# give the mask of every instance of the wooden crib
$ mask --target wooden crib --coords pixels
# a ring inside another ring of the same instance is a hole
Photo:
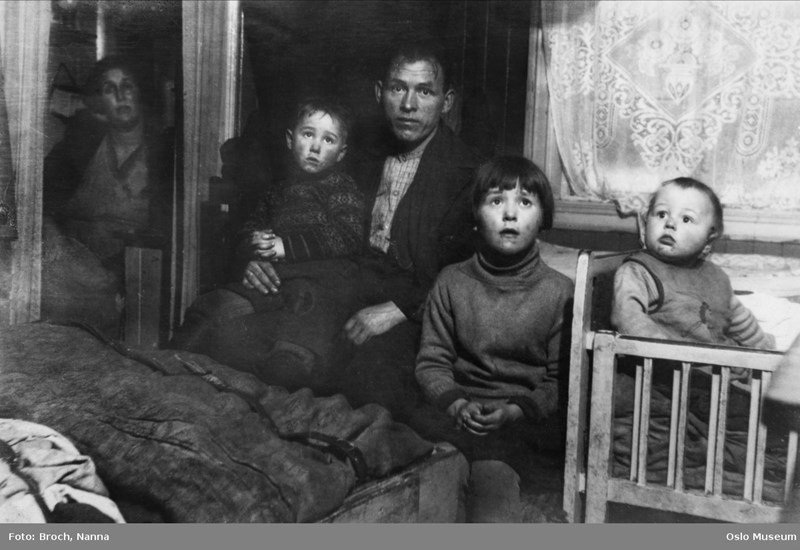
[[[772,451],[767,448],[767,429],[761,421],[761,403],[771,375],[783,354],[721,346],[680,343],[622,336],[610,330],[609,317],[614,273],[628,253],[596,253],[581,251],[578,257],[569,380],[568,425],[563,506],[569,521],[607,522],[609,502],[691,515],[718,521],[771,523],[779,521],[781,509],[793,484],[798,447],[796,431],[781,434],[780,472],[770,469],[770,482],[764,485],[767,460],[774,466]],[[701,441],[706,463],[696,469],[695,486],[687,486],[687,420],[689,416],[690,376],[702,366],[707,371],[708,395],[707,439]],[[734,442],[726,428],[733,389],[729,382],[732,367],[748,369],[751,379],[749,390],[741,394],[750,404],[744,415],[747,432],[736,434],[742,451],[741,469],[736,475],[736,491],[732,493],[728,482],[733,474],[725,470],[725,458]],[[653,375],[672,381],[667,393],[669,408],[660,436],[669,439],[661,451],[664,474],[658,482],[652,481],[649,463],[653,452],[651,405],[654,394]],[[619,436],[619,418],[615,429],[615,398],[618,388],[618,367],[623,361],[632,368],[633,410],[629,423],[629,448],[622,453],[614,435]],[[622,473],[614,466],[622,461],[628,469]],[[764,488],[768,486],[772,489],[768,498]]]

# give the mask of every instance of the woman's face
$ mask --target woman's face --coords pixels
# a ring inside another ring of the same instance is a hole
[[[141,122],[141,104],[140,91],[133,78],[130,74],[119,68],[113,68],[104,73],[101,88],[100,100],[102,107],[102,111],[111,126],[123,130],[131,130]]]
[[[478,229],[484,243],[497,253],[505,255],[514,255],[529,249],[534,245],[542,223],[543,213],[538,196],[522,189],[518,183],[513,189],[503,190],[496,188],[490,189],[479,206],[477,213]]]

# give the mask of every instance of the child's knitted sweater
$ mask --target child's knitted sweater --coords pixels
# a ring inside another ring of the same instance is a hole
[[[287,261],[294,262],[348,256],[359,252],[363,244],[363,226],[364,206],[363,197],[352,178],[341,172],[333,171],[319,177],[302,174],[296,174],[281,186],[278,193],[266,194],[258,204],[253,213],[242,228],[241,235],[243,242],[248,242],[250,232],[271,228],[283,241]]]
[[[572,281],[544,264],[540,258],[537,244],[522,262],[507,268],[498,268],[489,264],[479,252],[466,261],[443,268],[429,296],[423,321],[421,345],[416,364],[416,376],[427,399],[444,410],[460,397],[501,398],[519,405],[528,420],[539,421],[555,413],[558,408],[560,367],[566,358],[563,354],[569,325],[567,320],[573,291]]]

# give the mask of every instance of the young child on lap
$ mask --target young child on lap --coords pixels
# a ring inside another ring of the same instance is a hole
[[[286,142],[291,158],[289,178],[274,192],[267,192],[243,226],[240,255],[251,261],[245,270],[242,283],[247,287],[267,292],[273,288],[272,283],[264,278],[257,264],[259,260],[284,260],[288,262],[298,262],[343,257],[357,253],[362,245],[364,208],[363,197],[352,178],[339,169],[339,164],[345,157],[351,117],[345,107],[332,100],[324,98],[310,98],[299,103],[292,126],[286,130]]]
[[[443,268],[429,296],[423,320],[422,339],[414,373],[427,400],[439,410],[438,423],[433,412],[410,423],[426,437],[437,437],[454,443],[471,462],[466,518],[473,522],[511,522],[520,521],[520,472],[535,446],[559,446],[562,437],[559,414],[560,379],[568,330],[568,316],[573,290],[571,280],[545,265],[539,255],[538,232],[552,226],[554,203],[547,177],[532,162],[520,157],[501,157],[481,165],[474,175],[473,206],[479,239],[478,251],[469,260]]]
[[[363,247],[364,210],[363,197],[354,180],[340,169],[340,164],[346,153],[351,122],[349,111],[335,100],[319,97],[302,100],[298,105],[291,127],[286,130],[286,143],[292,161],[287,179],[275,189],[267,190],[242,228],[237,255],[244,266],[240,280],[202,295],[187,310],[184,324],[176,333],[171,346],[208,355],[235,368],[252,371],[267,382],[295,387],[322,383],[325,376],[316,372],[335,341],[330,327],[340,327],[346,319],[339,311],[338,300],[346,301],[355,269],[347,259]],[[297,332],[295,325],[305,328]]]

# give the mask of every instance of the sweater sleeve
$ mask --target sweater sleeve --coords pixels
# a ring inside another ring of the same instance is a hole
[[[270,228],[271,223],[270,214],[270,204],[274,201],[274,197],[272,193],[265,193],[258,202],[248,218],[237,233],[236,240],[236,257],[242,260],[251,260],[253,257],[252,248],[250,245],[250,237],[253,232]]]
[[[455,383],[454,366],[457,357],[454,338],[454,321],[446,287],[439,279],[431,291],[427,301],[423,317],[420,349],[417,356],[415,371],[416,378],[426,399],[439,408],[443,410],[460,397],[467,398],[467,394]]]
[[[348,256],[359,252],[363,244],[364,214],[364,200],[353,179],[345,175],[338,175],[329,189],[319,195],[319,219],[310,220],[306,223],[299,223],[279,234],[283,241],[287,261],[294,262]],[[303,213],[298,211],[298,220],[302,220]]]
[[[656,282],[644,266],[634,262],[625,262],[616,270],[614,282],[614,293],[611,316],[611,323],[614,329],[621,333],[633,336],[668,339],[672,338],[664,329],[649,316],[649,310],[659,300],[659,292]]]
[[[565,285],[557,301],[558,306],[554,313],[553,322],[547,337],[547,356],[546,371],[541,381],[529,396],[518,396],[510,398],[509,402],[517,405],[521,408],[526,419],[531,422],[538,422],[556,414],[560,406],[560,389],[566,390],[562,386],[568,367],[572,300],[574,285]]]
[[[750,310],[743,305],[736,295],[732,295],[730,305],[732,314],[731,323],[726,332],[735,341],[741,346],[751,348],[773,350],[776,346],[774,336],[768,334],[763,331],[755,317]]]

